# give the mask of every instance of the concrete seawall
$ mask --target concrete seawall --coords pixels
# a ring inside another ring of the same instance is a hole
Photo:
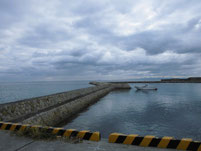
[[[45,125],[50,126],[54,126],[58,124],[66,119],[79,112],[85,108],[99,100],[102,97],[109,93],[113,88],[109,87],[109,88],[102,89],[91,94],[74,100],[63,105],[61,105],[45,112],[40,113],[27,119],[23,120],[23,123],[34,124]]]
[[[95,84],[96,86],[66,92],[45,96],[35,98],[27,99],[10,103],[2,104],[0,106],[0,121],[18,122],[22,123],[33,124],[37,124],[50,126],[54,126],[66,119],[67,119],[94,103],[107,94],[111,91],[118,89],[130,89],[130,86],[127,84],[117,84],[93,82],[90,84]]]

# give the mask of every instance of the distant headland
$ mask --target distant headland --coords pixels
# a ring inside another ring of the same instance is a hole
[[[201,77],[191,77],[187,78],[176,78],[162,79],[159,81],[160,80],[156,81],[129,81],[115,82],[110,82],[113,83],[201,83]]]

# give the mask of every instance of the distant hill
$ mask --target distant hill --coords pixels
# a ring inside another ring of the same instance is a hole
[[[201,77],[190,77],[188,78],[175,78],[165,79],[161,79],[161,82],[201,82]]]

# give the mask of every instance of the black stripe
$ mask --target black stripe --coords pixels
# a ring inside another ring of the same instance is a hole
[[[83,139],[88,140],[90,140],[90,138],[92,135],[92,133],[88,132],[86,132],[83,138]]]
[[[63,134],[64,134],[66,130],[62,129],[61,130],[60,129],[56,135],[63,136]]]
[[[53,132],[53,128],[47,128],[46,131],[48,133],[52,133]],[[43,129],[42,127],[41,130]]]
[[[42,126],[37,127],[38,130],[40,131],[44,129]],[[46,128],[46,130],[47,130],[47,129]]]
[[[170,140],[170,141],[167,147],[168,148],[176,149],[179,144],[181,141],[182,140]]]
[[[15,128],[15,130],[20,130],[20,129],[22,125],[17,125]]]
[[[101,140],[101,134],[99,132],[99,140]]]
[[[188,147],[187,150],[196,151],[197,151],[199,147],[201,144],[200,142],[191,142]]]
[[[4,129],[6,130],[10,130],[10,129],[12,125],[13,124],[7,124],[6,128]]]
[[[136,136],[132,143],[132,145],[139,145],[142,141],[144,137],[142,137],[138,136],[137,138]]]
[[[78,133],[78,131],[72,131],[71,135],[69,136],[72,137],[76,137]]]
[[[1,127],[3,124],[4,123],[0,123],[0,129]]]
[[[161,140],[160,138],[153,138],[149,145],[151,147],[157,147]]]
[[[123,143],[127,136],[123,136],[122,135],[118,136],[117,141],[116,139],[115,143]]]

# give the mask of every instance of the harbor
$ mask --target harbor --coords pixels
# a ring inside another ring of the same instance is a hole
[[[138,135],[144,139],[149,135],[153,138],[162,138],[167,135],[176,141],[180,141],[184,139],[190,138],[195,141],[200,141],[200,126],[201,124],[199,119],[200,115],[199,110],[201,106],[200,101],[201,96],[199,90],[201,90],[200,84],[192,83],[148,83],[144,85],[139,83],[115,83],[93,82],[89,83],[95,86],[66,92],[19,101],[2,104],[0,105],[1,111],[1,120],[9,123],[0,124],[1,130],[17,129],[16,124],[10,126],[9,122],[15,122],[26,124],[31,124],[34,129],[35,125],[61,127],[58,129],[76,129],[76,131],[80,133],[84,130],[90,130],[94,136],[96,132],[101,133],[101,139],[106,141],[113,133],[129,135],[129,134]],[[157,88],[157,91],[148,89],[149,90],[136,90],[135,87],[145,88],[146,87]],[[19,114],[21,109],[22,104],[24,107],[23,116]],[[193,147],[199,149],[199,143]],[[13,111],[9,112],[9,107]],[[3,136],[6,134],[2,133],[0,134]],[[179,147],[175,147],[171,146],[175,149]],[[41,102],[48,102],[44,104]],[[101,141],[94,137],[96,140]]]
[[[0,0],[0,134],[0,151],[63,151],[70,150],[75,151],[79,150],[94,151],[129,151],[133,150],[146,151],[157,151],[180,150],[201,151],[201,47],[200,43],[201,27],[201,1],[197,0],[192,1],[186,0],[136,0],[103,0],[99,1],[87,0],[76,1],[72,0],[52,0],[48,1],[42,0],[22,0],[18,1]]]

